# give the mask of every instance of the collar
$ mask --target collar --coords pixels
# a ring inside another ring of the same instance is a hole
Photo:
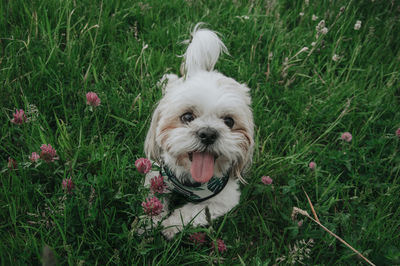
[[[189,201],[198,203],[211,198],[215,196],[222,191],[228,182],[229,178],[229,175],[219,178],[213,176],[208,182],[204,183],[196,183],[188,185],[182,183],[168,167],[164,165],[160,167],[160,174],[164,177],[164,181],[170,191],[183,195]]]

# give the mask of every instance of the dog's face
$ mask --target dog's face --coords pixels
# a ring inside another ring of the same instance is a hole
[[[248,93],[249,89],[245,86],[216,72],[202,72],[185,80],[181,79],[168,84],[164,95],[154,113],[149,131],[146,138],[145,151],[147,156],[155,161],[165,163],[183,182],[206,182],[213,176],[221,177],[227,174],[241,178],[241,173],[251,160],[253,148],[253,119],[250,105],[251,101]]]

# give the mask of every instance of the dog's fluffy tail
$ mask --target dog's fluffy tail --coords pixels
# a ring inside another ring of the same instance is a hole
[[[201,26],[205,23],[198,23],[195,27],[191,35],[191,40],[186,41],[184,42],[189,43],[189,45],[184,56],[184,61],[181,67],[182,75],[187,76],[193,75],[197,72],[202,71],[212,71],[221,53],[225,53],[228,54],[228,51],[226,47],[215,32],[208,29],[202,29]]]

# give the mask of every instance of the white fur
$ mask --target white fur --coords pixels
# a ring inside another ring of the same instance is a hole
[[[234,207],[239,203],[240,195],[239,186],[237,180],[230,179],[224,189],[214,197],[202,202],[194,204],[195,203],[188,203],[182,207],[175,210],[173,212],[167,219],[163,220],[162,224],[164,227],[163,233],[169,240],[186,225],[191,221],[193,226],[202,226],[207,225],[207,221],[205,213],[205,208],[208,207],[210,214],[212,220],[222,216],[229,212]]]
[[[223,43],[218,37],[216,33],[207,29],[202,29],[200,28],[203,23],[198,23],[193,30],[191,43],[190,43],[184,56],[185,59],[184,64],[184,73],[188,76],[195,74],[201,70],[212,71],[221,53],[228,53],[227,49]]]
[[[200,29],[198,24],[192,34],[193,38],[186,51],[184,64],[186,76],[181,78],[173,74],[165,74],[161,82],[165,83],[164,95],[153,114],[152,121],[145,142],[145,152],[147,157],[157,162],[166,164],[181,181],[193,182],[190,173],[191,162],[188,154],[197,151],[207,151],[212,153],[216,156],[214,171],[214,176],[219,177],[229,174],[230,178],[225,188],[217,196],[196,204],[189,203],[174,211],[161,224],[166,228],[163,232],[167,238],[172,238],[183,226],[192,221],[195,226],[207,224],[204,209],[208,206],[212,220],[225,214],[238,204],[240,196],[238,180],[244,181],[241,174],[251,162],[253,150],[253,118],[250,106],[251,102],[247,86],[212,70],[221,52],[227,52],[226,48],[215,32],[205,29]],[[211,145],[205,145],[201,142],[196,134],[201,128],[212,128],[218,132],[218,139]],[[182,123],[181,116],[187,112],[194,113],[195,119],[189,123]],[[226,117],[234,118],[234,128],[230,128],[223,122]],[[146,183],[155,175],[149,173],[146,177]]]

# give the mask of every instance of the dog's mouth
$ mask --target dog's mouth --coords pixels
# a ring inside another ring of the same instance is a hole
[[[203,151],[205,152],[193,152],[189,153],[189,158],[192,163],[191,164],[191,169],[190,169],[192,177],[195,181],[201,183],[205,183],[209,181],[213,176],[214,172],[214,167],[215,161],[217,156],[209,152]]]

